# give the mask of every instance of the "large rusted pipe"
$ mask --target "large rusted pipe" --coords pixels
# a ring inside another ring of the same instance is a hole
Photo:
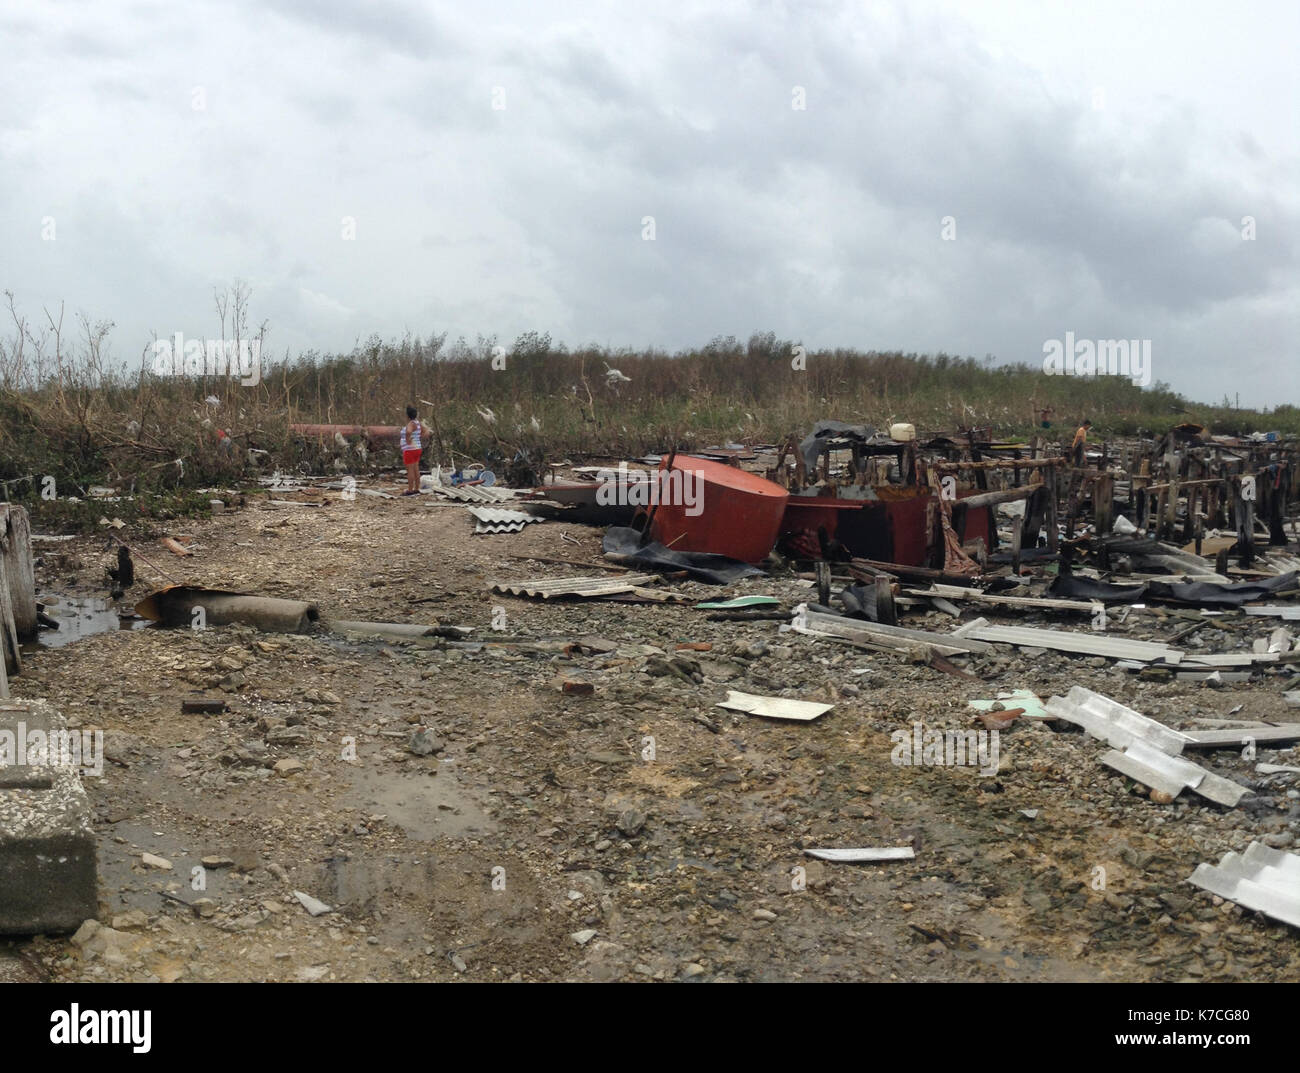
[[[265,597],[187,586],[171,586],[151,594],[135,606],[136,612],[143,617],[170,626],[193,626],[199,623],[208,626],[242,624],[270,632],[305,633],[319,617],[318,609],[308,602]],[[194,613],[200,608],[202,612],[201,618]]]

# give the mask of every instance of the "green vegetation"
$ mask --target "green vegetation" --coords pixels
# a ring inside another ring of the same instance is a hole
[[[985,426],[1003,438],[1026,435],[1037,427],[1037,410],[1052,406],[1054,432],[1067,437],[1085,415],[1094,421],[1094,438],[1156,432],[1189,420],[1229,435],[1271,430],[1300,435],[1300,409],[1288,404],[1266,413],[1192,403],[1160,383],[1143,390],[1121,377],[1052,377],[1029,365],[994,365],[992,360],[846,350],[808,351],[799,369],[794,343],[757,333],[744,344],[728,336],[676,355],[592,347],[570,350],[546,336],[528,332],[507,349],[490,339],[446,345],[445,337],[384,342],[375,337],[344,355],[306,354],[262,367],[260,383],[245,387],[232,377],[159,377],[143,366],[138,372],[105,371],[99,353],[105,327],[85,324],[81,348],[33,371],[30,347],[0,341],[0,478],[9,497],[37,503],[42,477],[53,476],[61,494],[83,495],[89,484],[109,484],[128,492],[169,492],[245,482],[260,471],[359,472],[395,463],[388,447],[363,457],[354,449],[292,436],[290,423],[399,424],[406,404],[416,401],[425,422],[436,427],[432,460],[446,462],[481,461],[489,451],[507,460],[521,447],[549,460],[618,457],[679,445],[687,450],[724,442],[776,442],[827,417],[885,427],[896,420],[913,423],[921,435]],[[629,380],[610,383],[608,369]],[[186,509],[207,506],[201,495]]]

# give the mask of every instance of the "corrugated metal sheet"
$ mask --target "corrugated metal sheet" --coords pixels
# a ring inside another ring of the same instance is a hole
[[[797,632],[884,644],[903,648],[917,644],[929,644],[944,654],[968,652],[982,653],[991,651],[990,645],[972,638],[959,637],[954,634],[917,630],[808,610],[804,603],[794,609],[792,625]]]
[[[496,504],[509,501],[515,498],[513,490],[495,486],[469,485],[450,486],[444,485],[434,485],[434,492],[457,502],[487,503]]]
[[[1210,772],[1193,762],[1177,756],[1171,756],[1142,741],[1134,740],[1122,751],[1112,750],[1101,757],[1101,762],[1151,788],[1176,796],[1184,789],[1191,789],[1210,800],[1228,807],[1235,807],[1247,792],[1244,787]]]
[[[1228,900],[1300,928],[1300,856],[1274,849],[1253,841],[1243,853],[1230,852],[1224,855],[1217,866],[1205,863],[1199,864],[1189,879],[1192,884]]]
[[[523,512],[487,507],[471,507],[467,510],[476,519],[475,534],[487,533],[492,534],[521,531],[527,524],[544,521],[541,517]]]
[[[1285,620],[1300,620],[1300,605],[1247,605],[1242,608],[1248,615],[1280,617]]]
[[[1179,663],[1183,657],[1183,652],[1163,644],[1108,636],[1101,632],[1082,632],[1047,630],[1024,627],[994,626],[979,618],[956,629],[953,636],[1032,647],[1148,662],[1160,659],[1170,663]]]
[[[1178,755],[1194,742],[1192,738],[1086,688],[1075,686],[1066,697],[1053,696],[1045,706],[1049,713],[1080,726],[1091,735],[1114,747],[1100,758],[1104,764],[1153,789],[1176,797],[1183,789],[1191,789],[1211,801],[1234,808],[1248,790]]]
[[[616,576],[585,577],[558,579],[542,579],[509,583],[497,583],[492,586],[492,591],[504,594],[535,597],[545,599],[564,596],[592,597],[614,595],[634,591],[636,587],[658,579],[656,574],[624,574]]]
[[[1184,748],[1188,749],[1225,747],[1234,748],[1241,748],[1247,738],[1258,744],[1269,742],[1282,742],[1300,739],[1300,725],[1292,724],[1288,726],[1279,726],[1244,728],[1237,729],[1233,728],[1187,731],[1186,735],[1189,739]]]
[[[1098,693],[1080,686],[1071,687],[1066,697],[1052,696],[1045,705],[1049,713],[1079,726],[1092,736],[1104,741],[1115,749],[1123,749],[1133,741],[1143,741],[1169,755],[1179,755],[1191,739],[1186,735]]]

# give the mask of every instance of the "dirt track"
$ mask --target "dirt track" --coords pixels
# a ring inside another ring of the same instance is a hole
[[[1083,735],[1018,724],[1002,734],[999,771],[894,766],[890,733],[919,721],[938,728],[971,726],[966,700],[1024,687],[1046,696],[1085,684],[1176,726],[1189,717],[1290,719],[1277,677],[1230,690],[1136,679],[1096,660],[1000,651],[968,662],[980,685],[898,659],[778,631],[777,623],[708,622],[694,600],[763,592],[793,604],[810,597],[794,578],[753,579],[724,590],[691,582],[665,583],[692,600],[680,605],[538,602],[489,594],[491,581],[603,573],[512,559],[527,554],[597,562],[601,531],[553,521],[510,535],[475,537],[465,508],[421,499],[329,501],[319,508],[275,508],[261,501],[180,530],[195,537],[196,555],[181,560],[149,541],[140,550],[179,581],[315,600],[325,616],[463,625],[490,639],[493,606],[505,607],[507,635],[589,642],[575,654],[488,654],[409,643],[260,634],[245,628],[114,631],[32,654],[14,692],[53,699],[75,723],[106,728],[108,763],[87,785],[98,817],[103,923],[121,920],[97,945],[43,937],[19,947],[51,979],[176,980],[632,979],[771,980],[1300,980],[1300,935],[1186,885],[1194,865],[1260,838],[1300,834],[1295,776],[1260,777],[1233,751],[1207,754],[1209,766],[1258,787],[1258,804],[1223,811],[1188,793],[1164,806],[1096,762],[1103,747]],[[38,547],[41,593],[103,595],[104,540]],[[810,725],[769,721],[715,708],[728,688],[834,702],[835,708]],[[824,864],[802,855],[803,846],[913,845],[915,860],[866,865]],[[224,715],[181,714],[181,699],[196,693],[228,699]],[[1238,633],[1201,630],[1211,647],[1242,648],[1263,629],[1253,622]],[[1142,616],[1133,637],[1168,637],[1183,621]],[[435,755],[414,756],[406,746],[417,725],[439,738]],[[291,894],[297,889],[336,908],[313,919]],[[192,890],[191,869],[209,855],[231,862],[204,869],[205,890]],[[906,624],[948,630],[952,619],[912,614]],[[592,682],[592,696],[562,694],[561,678]],[[136,599],[158,578],[139,560]],[[143,868],[142,851],[169,859],[171,871]],[[1261,749],[1259,759],[1294,764],[1296,753]],[[1027,616],[1013,621],[1071,627],[1080,623]],[[674,652],[679,642],[710,643],[711,651]],[[288,758],[303,768],[280,775],[270,766]]]

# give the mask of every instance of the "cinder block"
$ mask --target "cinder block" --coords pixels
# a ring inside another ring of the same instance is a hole
[[[0,934],[22,935],[73,931],[97,912],[96,845],[91,827],[89,801],[76,768],[51,764],[0,767]],[[0,704],[0,732],[14,735],[0,739],[0,749],[39,728],[46,736],[65,727],[62,717],[45,701],[13,701]]]

